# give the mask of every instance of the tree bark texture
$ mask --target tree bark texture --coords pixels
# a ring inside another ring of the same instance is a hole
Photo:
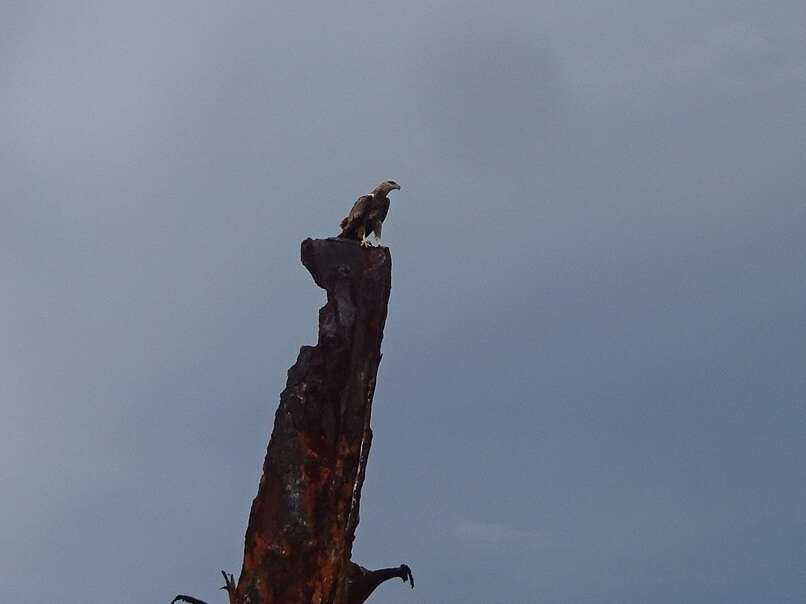
[[[334,238],[302,241],[301,258],[317,285],[326,290],[328,303],[319,311],[319,332],[317,346],[302,346],[297,361],[288,372],[287,386],[281,394],[257,495],[253,501],[246,535],[243,565],[238,584],[229,592],[232,604],[346,604],[352,545],[359,520],[360,497],[372,436],[370,416],[391,284],[391,256],[388,248],[361,248],[357,242]]]

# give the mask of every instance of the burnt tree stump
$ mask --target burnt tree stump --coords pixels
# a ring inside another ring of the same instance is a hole
[[[372,402],[391,285],[391,255],[388,248],[361,248],[357,242],[332,238],[320,240],[305,239],[301,247],[302,262],[318,285],[327,291],[327,303],[319,311],[319,332],[317,346],[302,346],[296,363],[289,369],[286,388],[281,394],[257,494],[253,502],[246,534],[243,566],[237,585],[228,590],[231,604],[348,604],[348,578],[355,573],[350,558],[355,531],[359,521],[360,498],[372,436],[370,425]]]

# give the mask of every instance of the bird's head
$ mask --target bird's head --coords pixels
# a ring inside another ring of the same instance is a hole
[[[391,190],[400,190],[401,188],[397,182],[393,180],[386,180],[382,182],[374,189],[373,194],[379,194],[384,196],[388,194]]]

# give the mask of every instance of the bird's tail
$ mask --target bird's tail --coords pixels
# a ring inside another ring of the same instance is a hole
[[[340,226],[342,230],[337,236],[338,238],[347,239],[357,239],[356,229],[348,224],[346,218]]]

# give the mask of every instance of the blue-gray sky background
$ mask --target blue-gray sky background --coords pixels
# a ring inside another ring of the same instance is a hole
[[[239,572],[245,526],[278,397],[300,345],[312,343],[322,296],[297,259],[304,237],[331,235],[355,198],[384,177],[400,180],[383,236],[394,257],[393,290],[374,414],[375,433],[355,559],[371,567],[408,562],[415,571],[416,591],[389,583],[373,599],[387,604],[714,603],[802,602],[806,591],[806,110],[806,2],[675,2],[463,2],[195,2],[3,2],[0,17],[0,602],[67,604],[168,602],[179,591],[223,603],[219,568]]]

